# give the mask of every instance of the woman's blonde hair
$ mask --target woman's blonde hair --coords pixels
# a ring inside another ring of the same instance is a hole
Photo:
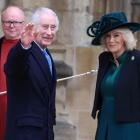
[[[112,31],[120,32],[122,34],[125,44],[126,50],[133,50],[133,49],[136,45],[137,40],[135,39],[133,34],[131,30],[126,28],[117,28],[119,29],[115,29]],[[107,48],[105,41],[105,35],[103,35],[100,40],[101,45],[106,48]]]

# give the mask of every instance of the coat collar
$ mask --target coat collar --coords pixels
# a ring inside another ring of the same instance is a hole
[[[54,81],[56,78],[56,71],[54,63],[50,53],[48,49],[47,48],[46,46],[45,50],[50,57],[51,59],[52,65],[53,79]],[[34,41],[33,44],[36,44],[37,47],[38,45],[38,47],[42,52],[43,50],[39,45],[40,44],[37,44],[38,43]],[[35,49],[34,51],[39,51]],[[47,63],[49,66],[48,62],[47,60]],[[50,74],[51,74],[51,73],[50,72]]]
[[[52,91],[52,82],[49,81],[52,81],[52,77],[49,69],[49,65],[47,60],[45,56],[41,50],[36,44],[36,43],[33,42],[32,45],[33,45],[32,48],[32,53],[34,56],[34,57],[42,69],[42,70],[44,73],[49,85]],[[44,64],[45,62],[45,66]]]
[[[50,54],[47,48],[46,49],[46,50],[52,61],[52,65],[53,79],[52,78],[50,71],[48,62],[44,54],[41,50],[37,45],[37,44],[33,42],[32,45],[33,45],[32,48],[32,53],[34,57],[42,69],[43,73],[44,73],[48,83],[50,87],[51,93],[52,93],[49,101],[49,106],[55,98],[56,81],[57,77],[56,79],[56,71],[54,63]],[[47,65],[44,65],[44,61],[46,64]]]
[[[97,77],[99,78],[98,80],[99,86],[103,78],[109,67],[110,61],[111,56],[112,58],[112,53],[108,52],[106,52],[102,54],[101,55],[99,58],[99,63],[100,61],[99,65],[99,69],[98,74],[101,75]],[[129,51],[125,61],[121,69],[119,77],[129,77],[131,73],[131,71],[133,67],[133,61],[135,61],[135,56],[136,58],[134,51],[136,50],[131,50],[133,51]],[[118,83],[122,83],[121,82],[123,78],[119,78],[118,81]]]
[[[133,66],[136,56],[135,53],[135,49],[133,50],[128,52],[128,54],[125,60],[121,69],[120,74],[118,79],[118,83],[117,85],[118,87],[121,83],[126,81],[126,78],[129,78],[130,77],[132,72],[131,73]],[[100,63],[99,64],[98,79],[99,77],[98,82],[98,89],[103,78],[109,67],[110,61],[111,56],[112,58],[112,54],[109,52],[105,52],[107,53],[103,53],[100,57],[99,59]],[[124,79],[125,81],[123,81]]]
[[[134,57],[135,58],[136,57],[135,50],[131,50],[133,51],[129,51],[125,61],[124,62],[119,75],[117,87],[119,87],[119,86],[124,84],[125,83],[127,82],[125,81],[130,81],[130,77],[132,76],[132,71],[135,60],[136,59],[133,60],[132,58]],[[120,88],[117,88],[117,92],[119,89]]]
[[[103,53],[99,56],[99,68],[98,75],[101,75],[97,77],[99,78],[99,86],[101,82],[109,66],[110,60],[112,56],[112,53],[108,52],[105,52]]]

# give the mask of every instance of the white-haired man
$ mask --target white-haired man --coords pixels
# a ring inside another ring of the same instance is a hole
[[[47,48],[53,41],[55,37],[56,33],[58,29],[59,22],[58,18],[54,12],[50,9],[42,7],[36,10],[32,17],[31,23],[27,24],[21,35],[21,40],[17,44],[13,46],[8,55],[7,60],[4,66],[4,71],[6,75],[7,81],[7,114],[6,125],[5,136],[4,140],[8,140],[11,138],[15,140],[54,140],[53,125],[55,125],[55,115],[56,117],[55,108],[55,101],[56,79],[56,72],[53,60]]]

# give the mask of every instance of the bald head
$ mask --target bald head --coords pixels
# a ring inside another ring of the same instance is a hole
[[[22,31],[24,27],[25,23],[25,17],[23,11],[17,7],[13,6],[9,6],[2,14],[1,19],[3,31],[6,38],[12,40],[19,39]],[[11,22],[20,22],[21,24],[19,26],[15,27],[13,23],[9,26],[6,26],[5,22],[8,22],[6,21]]]
[[[0,19],[5,20],[6,16],[10,17],[8,18],[13,17],[18,18],[18,19],[23,21],[24,19],[25,21],[25,17],[23,11],[19,8],[15,6],[9,6],[9,8],[8,6],[4,12],[3,10],[2,17],[2,18]]]

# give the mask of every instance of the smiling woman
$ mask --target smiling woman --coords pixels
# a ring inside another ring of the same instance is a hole
[[[116,59],[118,57],[124,52],[125,48],[125,43],[121,33],[117,32],[113,30],[109,32],[105,35],[105,42],[107,46],[107,49],[112,53],[114,58]]]
[[[96,133],[95,140],[125,140],[140,139],[140,104],[140,100],[139,96],[140,92],[140,86],[139,81],[140,77],[139,73],[140,69],[140,51],[134,49],[135,44],[136,46],[136,41],[133,35],[134,32],[140,29],[140,24],[132,22],[127,22],[126,15],[122,12],[113,12],[115,13],[110,13],[103,16],[100,21],[97,21],[87,28],[87,34],[91,37],[96,37],[92,41],[92,45],[101,45],[107,48],[108,51],[101,53],[99,57],[99,67],[97,79],[95,97],[93,109],[92,116],[95,120],[96,113],[99,109],[98,116],[98,124]],[[89,32],[90,29],[93,34],[92,36]]]
[[[116,28],[118,29],[114,29],[114,31],[121,33],[125,43],[125,49],[128,50],[133,50],[133,49],[136,45],[137,40],[135,39],[133,34],[132,31],[126,28]],[[105,41],[105,35],[103,35],[100,40],[101,45],[106,48],[107,48]]]

